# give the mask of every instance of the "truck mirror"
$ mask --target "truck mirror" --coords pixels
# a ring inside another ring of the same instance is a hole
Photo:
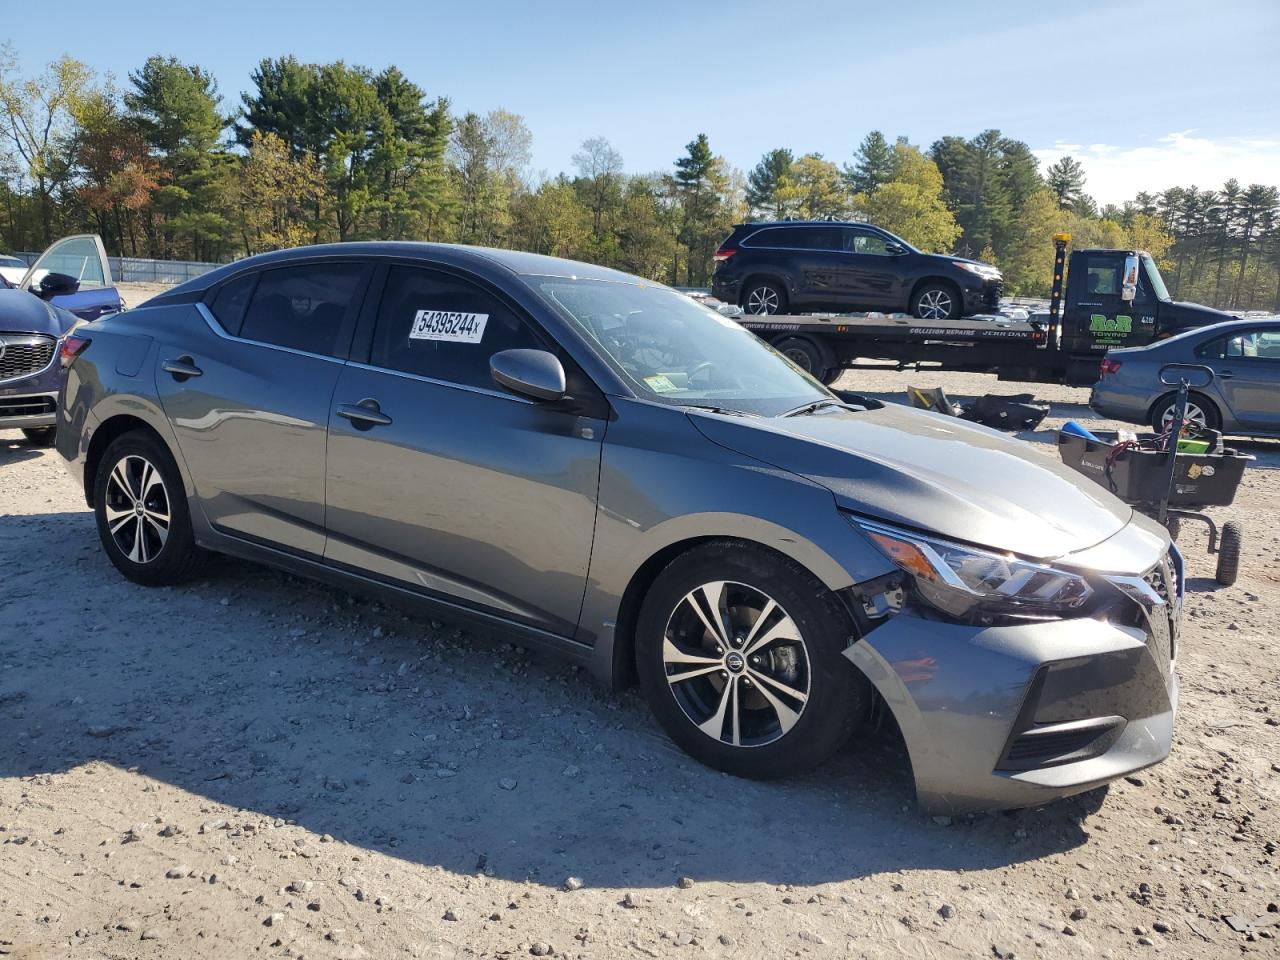
[[[1125,257],[1124,274],[1121,290],[1121,299],[1126,302],[1132,302],[1136,297],[1139,263],[1139,258],[1135,255],[1129,255]]]

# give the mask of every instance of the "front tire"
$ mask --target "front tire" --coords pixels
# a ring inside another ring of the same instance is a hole
[[[55,438],[55,427],[49,426],[50,427],[28,428],[23,428],[22,433],[29,444],[35,447],[49,447],[53,445]]]
[[[104,453],[95,479],[93,500],[99,536],[110,560],[127,579],[148,586],[171,585],[188,579],[204,559],[204,553],[195,544],[185,492],[177,466],[165,445],[147,431],[130,431],[114,440]]]
[[[657,577],[644,600],[637,623],[636,658],[641,687],[660,725],[679,746],[704,764],[741,777],[768,778],[795,774],[825,761],[847,741],[868,705],[868,685],[841,653],[859,632],[835,597],[806,570],[793,561],[751,545],[726,540],[697,547],[671,562]]]
[[[943,282],[927,282],[916,290],[911,300],[911,314],[919,319],[930,320],[948,320],[959,319],[963,311],[963,304],[958,290],[950,284]]]

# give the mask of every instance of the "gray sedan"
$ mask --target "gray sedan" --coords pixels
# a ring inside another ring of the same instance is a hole
[[[1183,582],[1181,560],[1164,530],[1078,475],[1006,436],[955,419],[830,392],[741,327],[668,288],[608,269],[528,254],[440,245],[388,243],[324,246],[267,254],[218,269],[124,314],[79,328],[65,343],[57,446],[94,509],[103,550],[123,575],[142,585],[165,585],[192,575],[209,551],[254,560],[507,633],[581,662],[614,689],[637,681],[660,724],[693,757],[737,776],[776,777],[814,766],[850,741],[864,743],[870,718],[888,712],[903,733],[923,808],[949,812],[1040,804],[1161,761],[1169,752],[1177,694],[1174,660]]]
[[[1212,382],[1189,393],[1187,415],[1193,422],[1231,434],[1270,437],[1280,436],[1280,319],[1264,320],[1237,320],[1199,328],[1148,346],[1111,350],[1102,361],[1100,378],[1091,391],[1090,407],[1103,416],[1137,424],[1149,424],[1158,432],[1166,431],[1172,419],[1176,390],[1161,383],[1160,369],[1169,364],[1190,364],[1208,367],[1215,373]]]

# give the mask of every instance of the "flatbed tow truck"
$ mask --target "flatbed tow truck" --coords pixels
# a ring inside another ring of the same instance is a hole
[[[843,370],[864,367],[883,369],[883,363],[869,364],[862,361],[896,361],[899,369],[927,369],[995,373],[999,379],[1087,386],[1097,381],[1101,358],[1109,348],[1141,345],[1196,327],[1233,319],[1233,315],[1199,305],[1171,301],[1153,258],[1141,250],[1087,249],[1072,250],[1067,275],[1069,234],[1054,235],[1055,258],[1049,310],[1021,319],[999,314],[961,320],[923,320],[902,315],[867,314],[743,315],[734,319],[825,383],[833,382]]]

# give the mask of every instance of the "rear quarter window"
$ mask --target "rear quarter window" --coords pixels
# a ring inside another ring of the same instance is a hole
[[[256,272],[250,272],[230,279],[214,290],[207,304],[210,312],[221,327],[230,335],[238,335],[243,321],[245,310],[251,298],[258,281],[260,274]]]

